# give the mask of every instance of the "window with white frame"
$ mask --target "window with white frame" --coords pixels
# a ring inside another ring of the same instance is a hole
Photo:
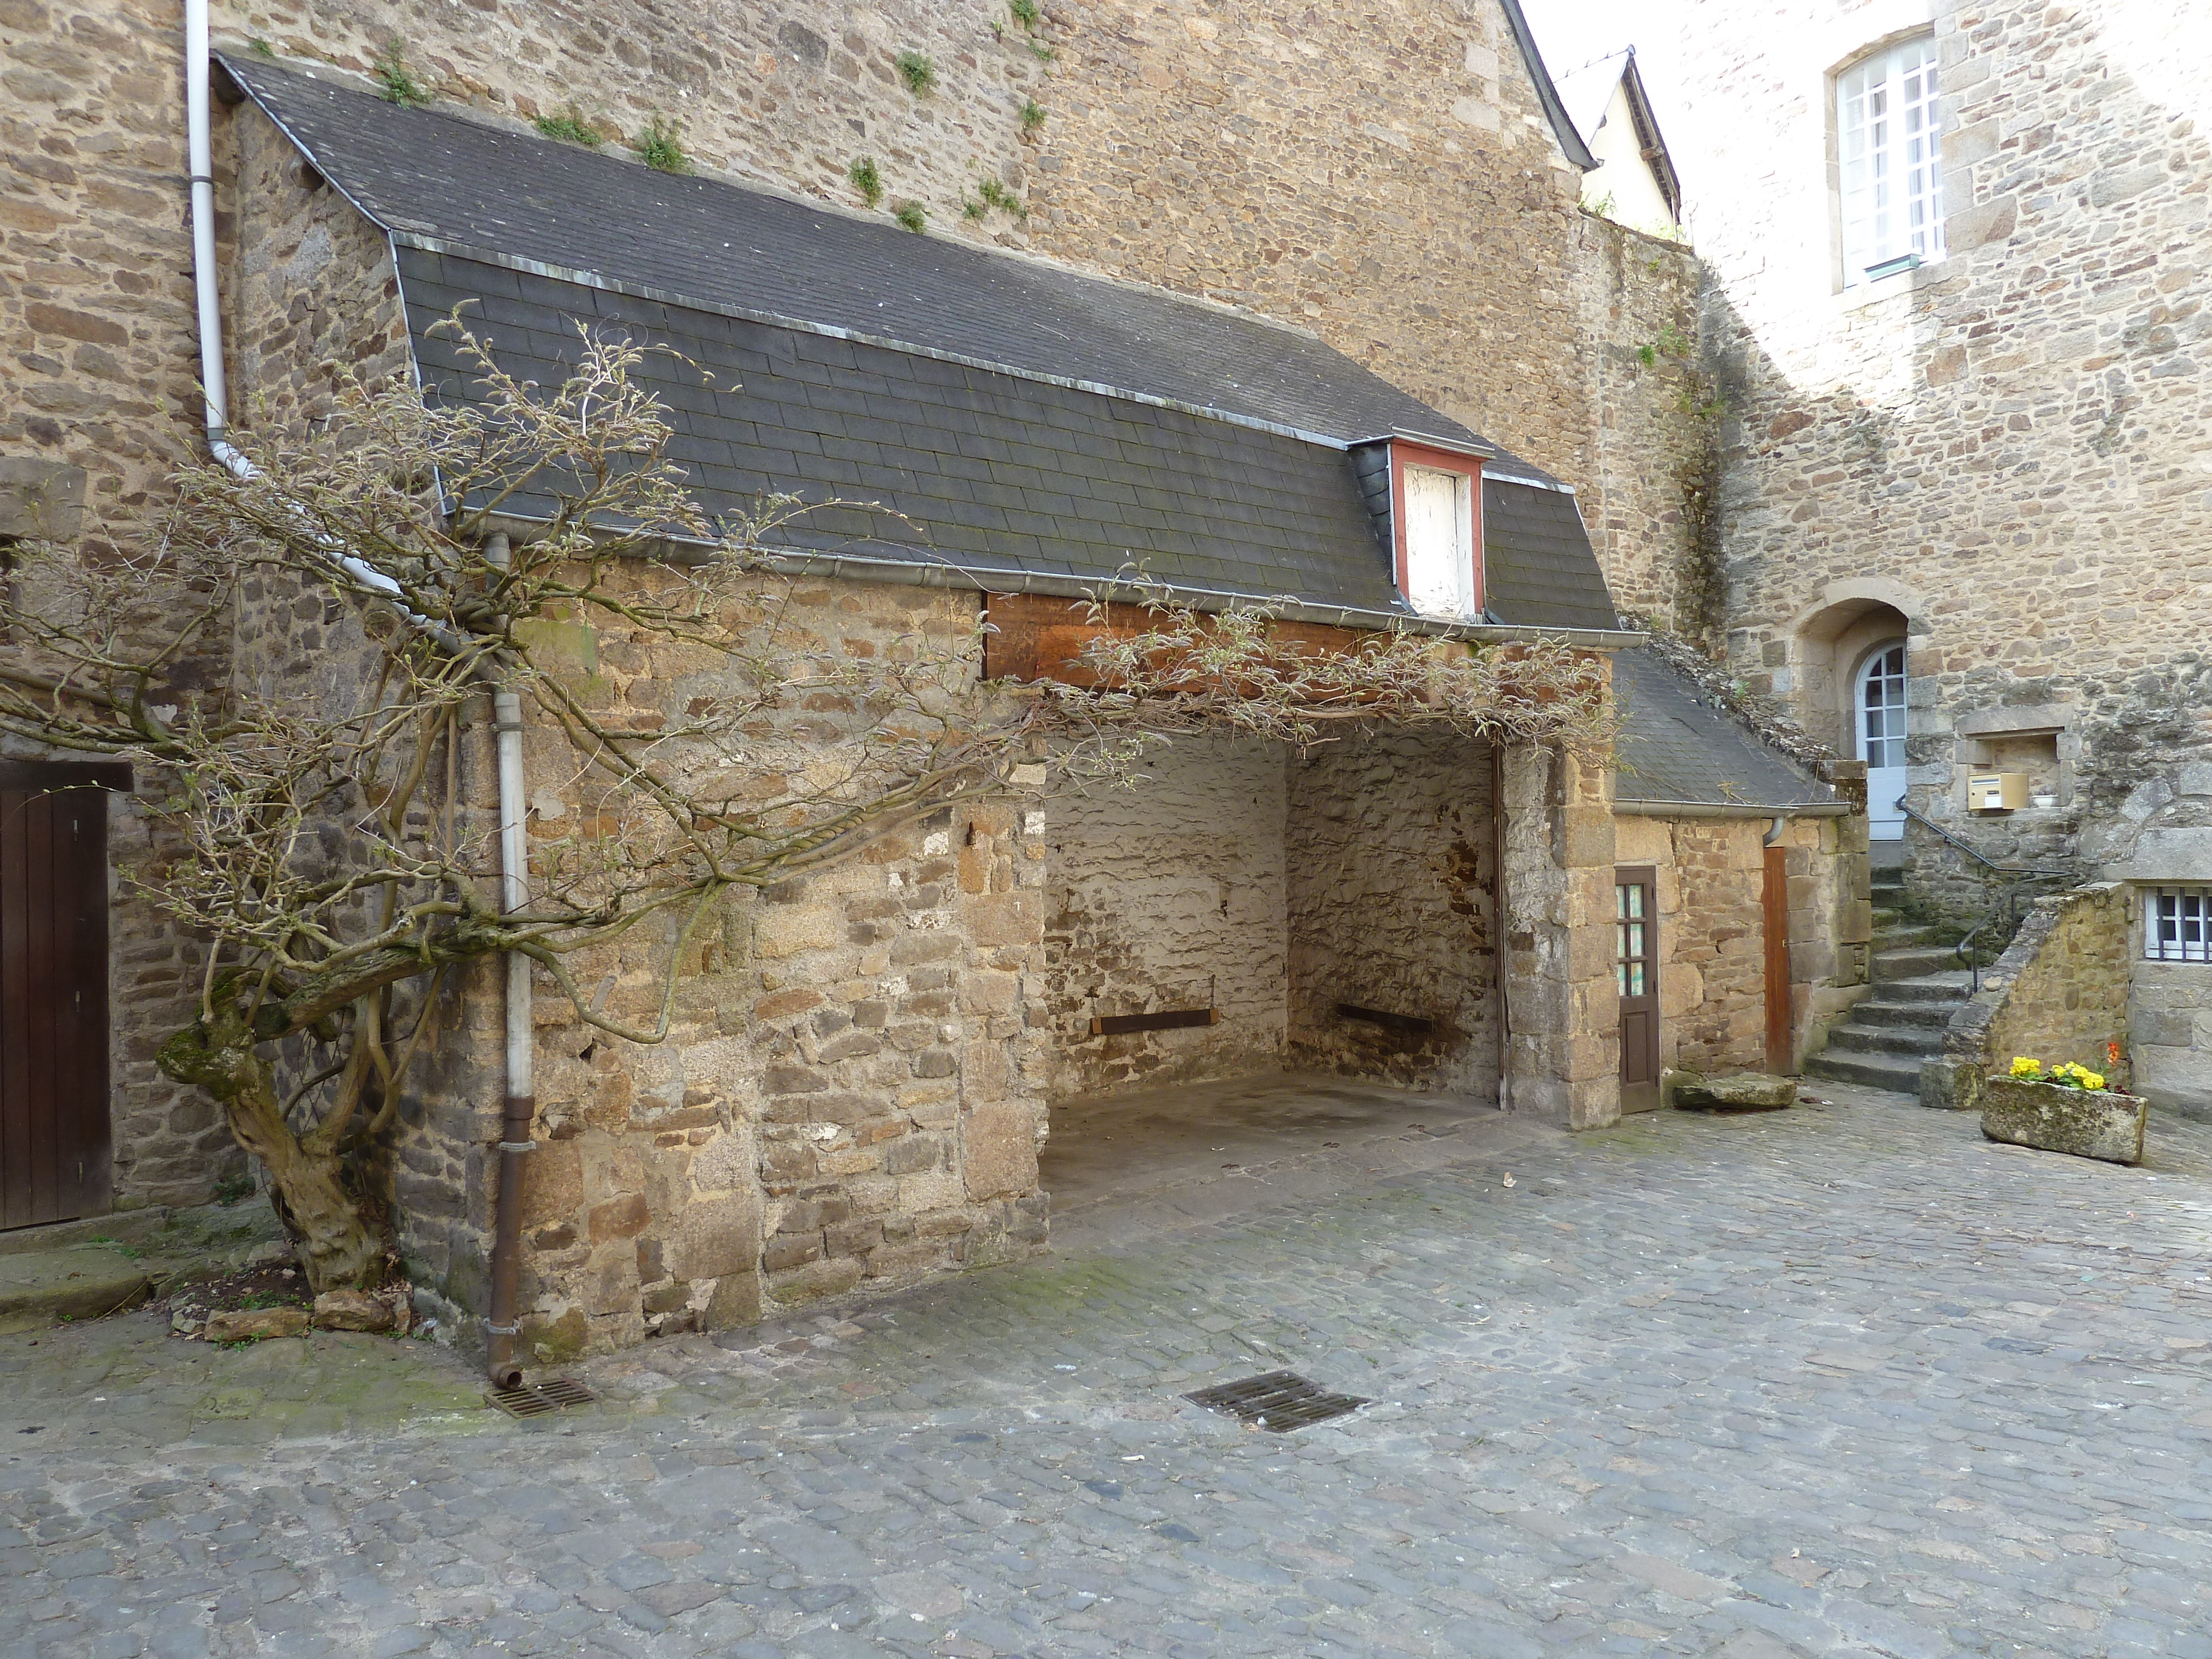
[[[1407,465],[1402,479],[1408,601],[1422,615],[1457,619],[1474,617],[1476,610],[1473,481],[1468,474],[1419,465]]]
[[[2146,957],[2152,960],[2185,962],[2212,962],[2212,886],[2153,887],[2143,890]]]
[[[1839,167],[1841,243],[1844,288],[1943,257],[1944,243],[1937,110],[1937,59],[1933,37],[1920,37],[1871,53],[1835,76],[1835,114]]]

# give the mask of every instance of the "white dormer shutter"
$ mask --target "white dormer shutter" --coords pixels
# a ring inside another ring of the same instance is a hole
[[[1472,481],[1466,474],[1417,465],[1407,466],[1403,481],[1408,602],[1424,616],[1459,619],[1475,615]]]

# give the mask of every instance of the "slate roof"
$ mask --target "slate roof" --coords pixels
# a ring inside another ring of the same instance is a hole
[[[1609,629],[1620,625],[1572,495],[1555,489],[1533,488],[1485,476],[1483,509],[1486,611],[1498,622]]]
[[[578,146],[504,131],[437,111],[406,111],[349,85],[226,56],[222,66],[364,213],[405,241],[524,261],[643,294],[767,320],[793,321],[1273,424],[1343,443],[1401,432],[1487,455],[1496,447],[1305,333],[1224,307],[897,228],[886,216],[857,216],[712,179],[672,175]]]
[[[424,383],[441,396],[467,396],[470,375],[448,331],[428,332],[463,299],[507,369],[542,382],[557,381],[579,349],[572,317],[674,348],[648,355],[637,371],[663,401],[676,433],[671,450],[710,511],[738,512],[769,490],[880,507],[830,507],[798,520],[780,539],[795,549],[905,561],[939,560],[975,573],[1111,580],[1132,563],[1176,586],[1268,595],[1294,592],[1313,605],[1403,611],[1344,453],[1281,434],[867,344],[615,294],[453,256],[401,248],[400,277]]]
[[[709,509],[736,513],[773,489],[828,504],[782,533],[798,550],[912,566],[937,563],[996,590],[1114,581],[1137,567],[1202,605],[1206,593],[1294,599],[1315,610],[1414,617],[1393,584],[1388,533],[1354,476],[1360,441],[1391,432],[1434,438],[1485,456],[1486,600],[1496,620],[1543,628],[1619,627],[1571,493],[1309,337],[1240,313],[796,204],[725,183],[671,176],[554,141],[505,133],[265,65],[223,61],[334,186],[391,232],[418,370],[435,396],[469,398],[473,380],[440,324],[459,305],[507,369],[531,380],[556,382],[579,349],[574,320],[674,348],[645,363],[676,432],[671,449]],[[549,503],[512,501],[518,516]]]
[[[1624,726],[1615,749],[1615,795],[1620,799],[1783,807],[1834,802],[1834,790],[1762,741],[1735,716],[1712,705],[1687,677],[1648,650],[1619,652],[1613,659],[1615,691],[1624,704]]]

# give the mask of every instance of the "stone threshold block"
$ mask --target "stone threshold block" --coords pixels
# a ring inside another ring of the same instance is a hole
[[[1662,1072],[1661,1081],[1662,1106],[1673,1109],[1711,1111],[1728,1113],[1782,1110],[1796,1103],[1799,1084],[1792,1078],[1756,1073],[1709,1077],[1669,1068]]]
[[[2144,1098],[2105,1091],[2090,1091],[1992,1074],[1984,1079],[1982,1128],[1986,1138],[2007,1143],[2130,1165],[2142,1162],[2148,1102]]]

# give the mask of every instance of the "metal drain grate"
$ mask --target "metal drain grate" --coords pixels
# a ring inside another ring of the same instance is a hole
[[[532,1418],[593,1402],[596,1396],[586,1384],[569,1379],[557,1378],[514,1388],[493,1388],[486,1390],[489,1401],[512,1417]]]
[[[1190,1393],[1183,1397],[1207,1408],[1225,1413],[1273,1432],[1286,1432],[1352,1412],[1370,1402],[1369,1399],[1328,1392],[1310,1380],[1288,1370],[1278,1370]]]

